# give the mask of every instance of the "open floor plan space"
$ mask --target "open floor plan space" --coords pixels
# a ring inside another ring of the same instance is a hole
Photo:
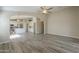
[[[0,53],[79,53],[79,6],[0,6]]]

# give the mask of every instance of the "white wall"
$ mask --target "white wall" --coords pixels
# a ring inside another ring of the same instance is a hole
[[[10,40],[9,37],[9,24],[8,26],[9,22],[8,17],[6,13],[5,14],[3,13],[1,14],[0,15],[0,43],[3,42],[9,41]]]
[[[68,8],[55,13],[51,14],[52,15],[48,18],[47,23],[48,21],[47,26],[47,33],[50,34],[54,34],[58,35],[71,37],[78,38],[79,38],[79,7],[70,7]]]

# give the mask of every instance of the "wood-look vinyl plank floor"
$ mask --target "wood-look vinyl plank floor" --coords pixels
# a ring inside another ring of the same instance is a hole
[[[11,39],[11,41],[6,43],[0,44],[0,53],[79,53],[79,39],[78,39],[67,37],[55,35],[51,35],[47,34],[48,35],[39,34],[26,33],[20,34],[18,34],[22,37],[16,38]]]

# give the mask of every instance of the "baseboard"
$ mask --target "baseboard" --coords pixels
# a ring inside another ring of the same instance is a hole
[[[46,33],[50,35],[55,35],[67,37],[77,39],[79,39],[79,37],[75,37],[66,35],[62,35],[56,34],[52,34]]]

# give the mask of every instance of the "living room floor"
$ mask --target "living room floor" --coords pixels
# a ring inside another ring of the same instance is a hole
[[[79,53],[79,39],[72,38],[61,36],[56,35],[52,35],[46,34],[47,35],[39,34],[28,33],[24,33],[22,34],[13,34],[12,38],[11,36],[11,41],[6,43],[0,44],[0,52],[3,53]]]

